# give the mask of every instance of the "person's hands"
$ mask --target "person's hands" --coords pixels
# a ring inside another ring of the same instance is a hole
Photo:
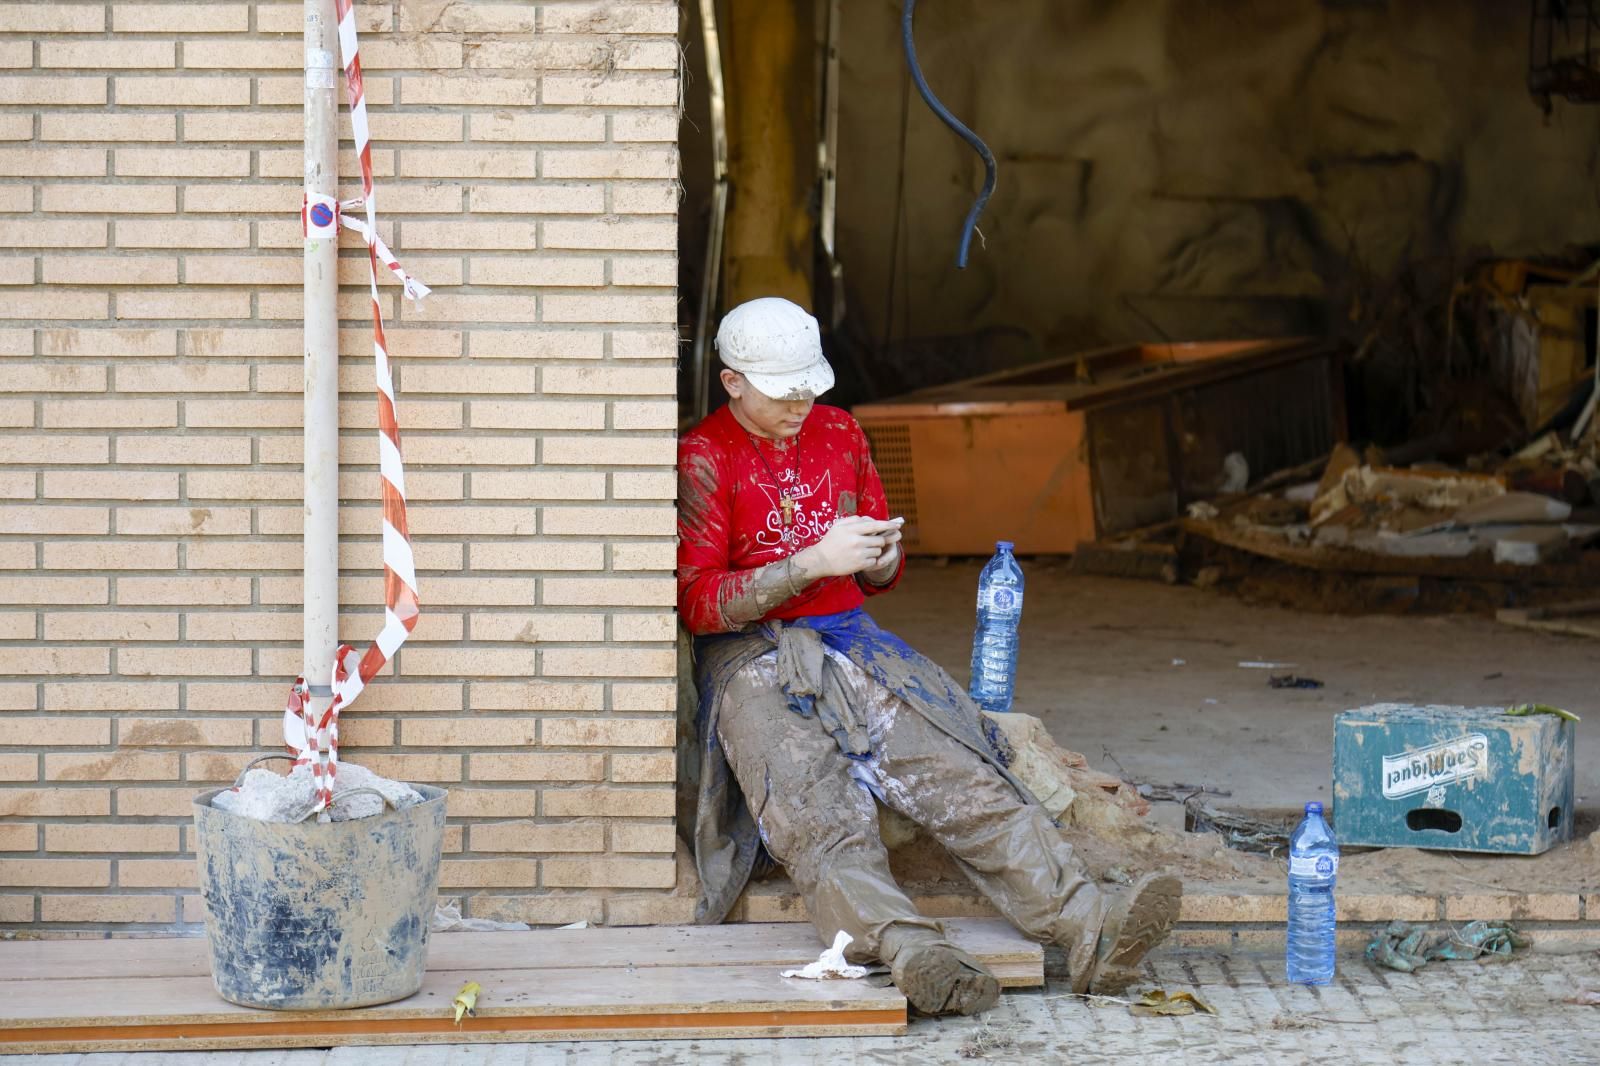
[[[795,556],[795,561],[806,569],[813,578],[851,576],[871,570],[881,565],[886,546],[900,539],[898,525],[862,516],[852,516],[838,519],[820,541]]]
[[[875,585],[885,585],[893,579],[898,569],[902,550],[899,546],[902,539],[902,530],[903,522],[896,520],[888,524],[889,528],[883,535],[884,546],[881,551],[878,562],[862,573],[865,579]]]

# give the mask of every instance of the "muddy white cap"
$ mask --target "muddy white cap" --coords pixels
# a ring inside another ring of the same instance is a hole
[[[822,395],[836,383],[833,371],[822,352],[818,322],[813,316],[789,300],[771,297],[749,301],[736,307],[722,319],[715,343],[721,361],[727,368],[744,375],[757,390],[768,397],[781,400]]]

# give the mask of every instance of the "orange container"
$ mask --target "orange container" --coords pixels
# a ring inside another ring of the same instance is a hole
[[[1335,342],[1295,339],[1134,345],[1096,350],[860,406],[853,411],[871,441],[892,513],[906,516],[906,550],[918,555],[988,555],[1000,539],[1013,540],[1021,554],[1070,554],[1079,543],[1176,517],[1188,503],[1214,494],[1222,483],[1224,458],[1235,451],[1244,456],[1253,479],[1324,456],[1345,434],[1340,345]]]

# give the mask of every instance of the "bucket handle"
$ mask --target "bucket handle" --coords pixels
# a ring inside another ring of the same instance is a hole
[[[282,753],[269,753],[254,758],[243,767],[237,777],[232,787],[236,789],[240,788],[247,773],[261,763],[272,760],[293,760],[294,756]]]
[[[233,785],[235,789],[239,788],[249,770],[264,762],[274,760],[293,760],[295,756],[279,753],[269,753],[254,758],[242,768]],[[366,794],[378,797],[383,804],[396,811],[399,809],[391,799],[378,790],[368,787],[360,787],[341,791],[337,797],[341,799],[357,795]],[[313,811],[308,811],[299,821],[303,822],[312,816]]]
[[[336,798],[340,800],[348,797],[365,794],[371,795],[379,798],[381,803],[393,810],[399,810],[392,800],[377,790],[369,787],[358,787],[349,789],[339,792]],[[297,821],[304,822],[311,818],[315,811],[309,810]]]

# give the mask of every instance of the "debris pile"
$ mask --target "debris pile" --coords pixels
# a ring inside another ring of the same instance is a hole
[[[459,898],[437,903],[434,914],[429,924],[430,932],[435,933],[468,931],[475,932],[529,931],[532,926],[523,922],[506,922],[483,918],[469,918],[462,915]]]
[[[1020,713],[987,712],[985,716],[994,723],[1004,744],[1002,755],[1010,771],[1030,790],[1052,817],[1066,825],[1094,825],[1104,820],[1100,812],[1109,807],[1140,817],[1149,813],[1149,804],[1134,787],[1118,777],[1091,769],[1085,755],[1060,747],[1037,717]]]
[[[1270,820],[1222,810],[1205,801],[1201,793],[1185,798],[1185,831],[1191,833],[1214,833],[1220,835],[1228,847],[1242,851],[1279,858],[1287,855],[1294,822],[1293,817]]]
[[[1489,473],[1430,465],[1399,468],[1364,460],[1347,444],[1334,450],[1321,479],[1226,502],[1204,502],[1193,505],[1184,529],[1202,537],[1276,557],[1296,548],[1307,561],[1337,562],[1340,555],[1422,560],[1475,560],[1493,567],[1574,563],[1600,534],[1600,512],[1575,517],[1575,506],[1593,503],[1591,483],[1600,490],[1600,471],[1593,446],[1580,450],[1541,439],[1535,456],[1527,448]],[[1352,559],[1344,559],[1355,569],[1363,568]],[[1394,573],[1405,567],[1379,567]]]
[[[1600,386],[1592,329],[1600,261],[1587,268],[1494,260],[1471,269],[1446,292],[1414,309],[1430,328],[1385,342],[1416,371],[1400,398],[1368,385],[1350,425],[1400,443],[1360,448],[1340,443],[1320,461],[1281,471],[1259,470],[1238,455],[1220,489],[1205,499],[1188,495],[1184,517],[1082,546],[1084,572],[1187,580],[1205,588],[1240,579],[1296,582],[1309,576],[1328,593],[1328,575],[1357,575],[1374,585],[1370,592],[1414,606],[1419,592],[1445,591],[1441,605],[1463,606],[1453,595],[1478,582],[1477,605],[1505,607],[1569,598],[1574,587],[1600,586]],[[1356,376],[1374,349],[1371,337],[1353,355]],[[1398,420],[1378,417],[1389,400],[1402,409]]]
[[[212,801],[212,807],[264,822],[299,823],[311,815],[316,801],[311,766],[303,764],[293,768],[287,776],[265,769],[251,769],[236,787],[218,793]],[[334,799],[330,819],[337,822],[372,817],[382,813],[387,803],[400,810],[423,802],[423,796],[409,785],[382,777],[354,763],[340,762],[333,784]]]

